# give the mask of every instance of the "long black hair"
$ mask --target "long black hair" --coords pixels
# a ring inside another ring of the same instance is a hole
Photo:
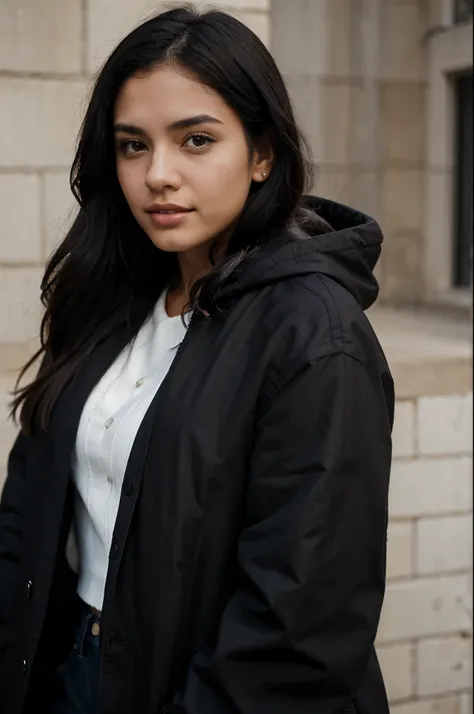
[[[231,15],[215,10],[200,13],[191,4],[157,14],[132,31],[115,49],[98,74],[82,126],[70,178],[71,189],[79,204],[79,212],[67,235],[48,262],[41,286],[41,299],[45,309],[40,331],[41,347],[20,373],[12,403],[13,419],[21,407],[21,426],[26,433],[47,429],[52,408],[58,396],[98,344],[126,324],[133,336],[151,312],[160,294],[179,274],[176,255],[158,250],[133,217],[120,188],[116,172],[112,114],[118,93],[125,81],[134,75],[168,63],[175,63],[216,91],[238,115],[250,145],[267,133],[271,134],[275,161],[268,179],[251,187],[246,203],[227,247],[225,256],[208,275],[193,285],[190,296],[190,308],[197,309],[202,294],[211,300],[222,283],[245,257],[278,229],[305,224],[301,200],[304,191],[312,185],[311,166],[306,145],[295,122],[292,106],[282,78],[272,57],[258,37],[246,26]],[[19,382],[25,372],[40,356],[44,358],[37,377],[32,383],[20,389]]]

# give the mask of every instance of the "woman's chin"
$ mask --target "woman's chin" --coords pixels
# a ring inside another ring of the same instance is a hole
[[[196,240],[195,236],[186,235],[186,231],[179,230],[178,227],[173,229],[156,229],[147,231],[148,236],[154,245],[160,250],[164,252],[182,252],[194,249],[207,242],[207,240]]]

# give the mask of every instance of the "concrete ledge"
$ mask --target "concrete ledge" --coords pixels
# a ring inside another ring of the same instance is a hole
[[[473,357],[472,328],[469,320],[421,309],[408,310],[381,308],[373,308],[368,314],[387,357],[395,382],[396,395],[398,399],[406,399],[427,396],[453,394],[461,394],[472,391],[473,386],[472,363]]]

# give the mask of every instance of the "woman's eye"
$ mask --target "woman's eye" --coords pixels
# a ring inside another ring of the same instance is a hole
[[[145,148],[143,144],[139,141],[135,140],[125,140],[119,143],[119,149],[124,155],[128,156],[133,155],[140,152]]]
[[[212,143],[214,143],[214,139],[206,135],[200,134],[194,134],[186,139],[185,145],[192,149],[201,150],[208,146]]]

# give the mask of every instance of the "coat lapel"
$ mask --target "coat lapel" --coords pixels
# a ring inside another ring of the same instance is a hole
[[[50,435],[53,440],[55,481],[64,478],[64,484],[68,483],[65,474],[69,475],[71,457],[74,447],[80,419],[86,401],[92,390],[122,350],[128,343],[132,336],[129,330],[124,329],[103,342],[86,361],[81,370],[63,391],[58,400],[53,410],[50,427]]]

